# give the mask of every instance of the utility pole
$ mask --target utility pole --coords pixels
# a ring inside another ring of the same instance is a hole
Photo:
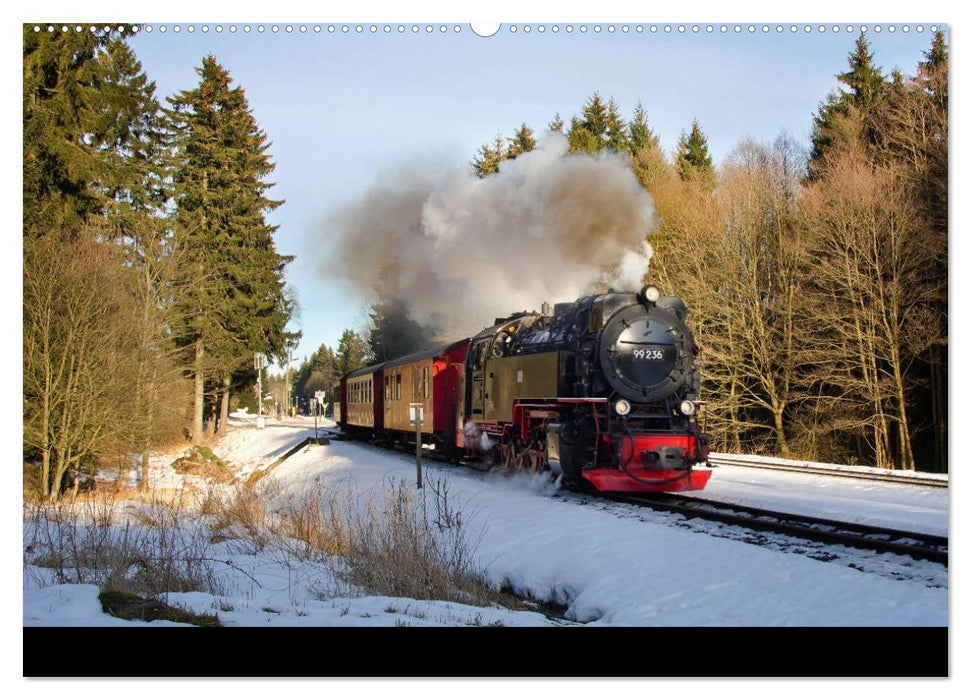
[[[254,353],[254,367],[258,373],[258,411],[257,428],[262,430],[265,426],[265,422],[262,413],[263,394],[262,389],[262,370],[265,365],[265,354],[261,353]]]
[[[422,488],[422,471],[421,448],[421,424],[423,416],[423,403],[409,403],[409,411],[411,420],[415,423],[416,429],[416,454],[417,486],[418,490]]]
[[[290,365],[292,358],[292,352],[289,348],[287,351],[287,358],[285,376],[285,382],[286,410],[287,417],[291,417],[291,409],[290,386]]]

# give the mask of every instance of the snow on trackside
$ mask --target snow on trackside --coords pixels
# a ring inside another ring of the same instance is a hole
[[[447,478],[458,497],[463,499],[484,531],[477,555],[492,585],[510,584],[518,591],[568,604],[567,617],[586,623],[629,625],[947,625],[947,590],[908,581],[896,581],[796,555],[770,551],[753,545],[693,533],[552,498],[536,477],[509,478],[429,465],[425,479]],[[353,483],[361,490],[375,489],[390,478],[413,483],[415,467],[410,458],[356,443],[338,442],[296,454],[273,471],[271,478],[292,484],[322,477],[322,483]]]
[[[687,626],[916,626],[948,624],[948,589],[926,586],[915,580],[900,580],[683,528],[645,516],[635,508],[566,497],[540,474],[509,477],[425,462],[426,494],[441,480],[448,480],[450,502],[460,505],[471,531],[478,534],[477,562],[492,587],[509,586],[522,594],[568,606],[565,615],[573,624]],[[563,625],[536,612],[471,607],[457,603],[355,595],[337,588],[325,567],[269,551],[243,551],[224,541],[214,545],[213,558],[226,563],[217,572],[224,582],[218,595],[203,592],[169,593],[168,602],[202,613],[216,612],[224,625],[409,626]],[[261,483],[291,489],[348,490],[365,495],[400,483],[415,492],[414,458],[360,443],[335,441],[302,449],[270,471]],[[239,415],[232,421],[237,427],[214,446],[214,452],[244,475],[268,466],[314,431],[313,422],[299,419],[269,422],[265,430],[254,429],[255,417]],[[65,624],[130,624],[101,614],[94,586],[54,586],[26,564],[24,580],[24,625]]]
[[[772,510],[936,535],[948,535],[950,491],[946,488],[935,488],[838,476],[828,476],[734,466],[720,465],[715,468],[702,497]]]

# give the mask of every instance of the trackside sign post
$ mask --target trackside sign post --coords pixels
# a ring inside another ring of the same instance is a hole
[[[421,449],[421,424],[423,417],[423,403],[409,403],[409,416],[411,421],[415,424],[416,432],[416,454],[417,486],[418,490],[422,488],[422,472]]]
[[[326,391],[319,390],[315,392],[314,412],[315,426],[315,441],[319,441],[318,428],[318,414],[323,411],[323,407],[326,399]]]

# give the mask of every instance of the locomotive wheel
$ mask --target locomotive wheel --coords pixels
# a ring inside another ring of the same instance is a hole
[[[505,469],[511,472],[517,472],[521,471],[522,465],[522,455],[520,451],[516,440],[512,440],[507,446]]]

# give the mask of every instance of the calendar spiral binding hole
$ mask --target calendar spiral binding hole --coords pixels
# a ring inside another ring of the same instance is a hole
[[[924,24],[825,25],[741,24],[728,25],[672,24],[655,25],[631,24],[508,24],[492,34],[478,34],[473,26],[471,32],[485,38],[505,31],[509,34],[591,34],[598,35],[658,33],[673,34],[740,34],[764,35],[788,33],[792,34],[861,33],[924,33]],[[149,34],[153,33],[196,34],[222,33],[295,34],[396,34],[461,34],[463,29],[462,25],[434,24],[414,25],[370,24],[287,24],[283,25],[217,24],[170,24],[127,25],[90,25],[86,28],[92,33]],[[86,27],[75,24],[37,24],[32,26],[34,32],[84,32]],[[940,25],[925,27],[932,33],[939,31]]]

